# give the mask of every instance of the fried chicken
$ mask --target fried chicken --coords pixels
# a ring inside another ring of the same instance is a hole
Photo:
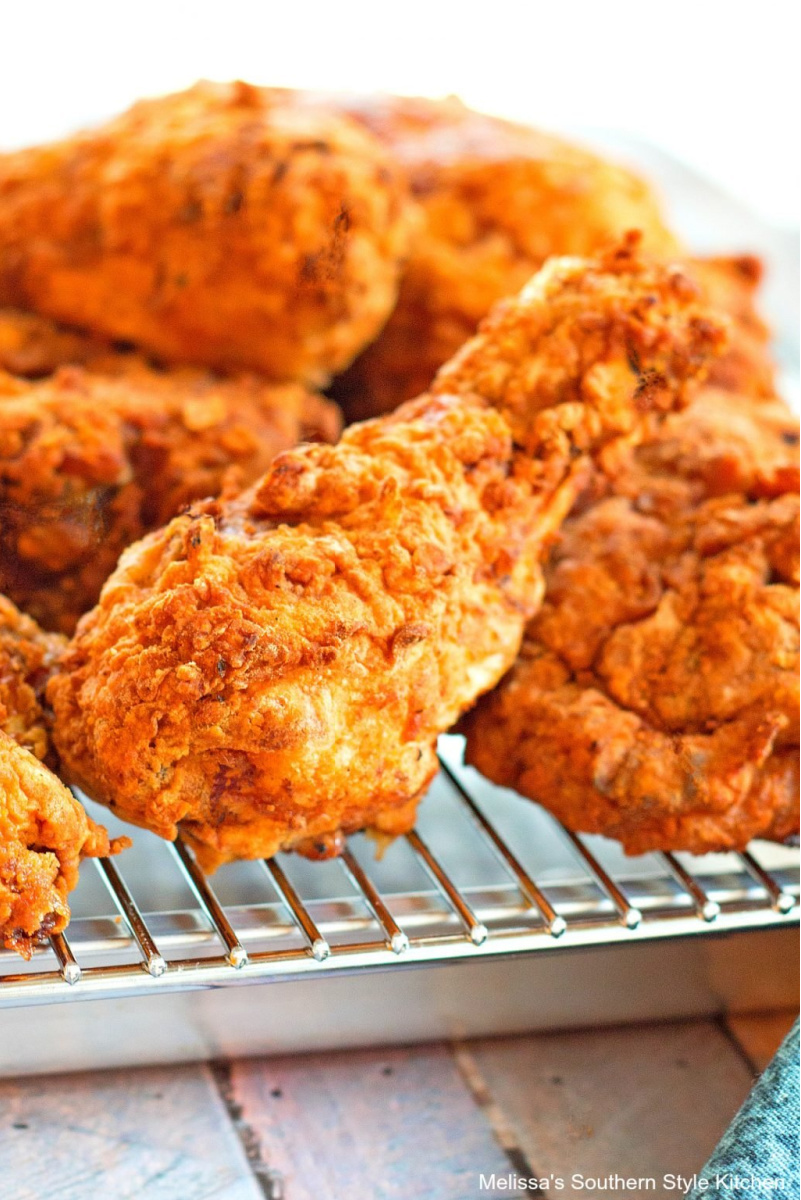
[[[642,230],[646,249],[659,254],[672,255],[678,246],[664,225],[657,200],[647,185],[630,172],[551,135],[472,111],[455,98],[439,100],[378,96],[328,98],[328,103],[372,132],[406,170],[423,215],[404,274],[397,304],[381,335],[336,385],[334,393],[352,420],[387,412],[426,389],[438,368],[466,341],[495,302],[517,292],[549,255],[590,254],[630,229]]]
[[[712,364],[709,381],[736,393],[770,398],[776,394],[775,369],[770,349],[769,330],[758,314],[756,306],[757,291],[763,275],[762,264],[751,254],[732,257],[693,258],[690,263],[690,270],[701,285],[711,308],[726,314],[733,321],[733,332],[727,351]]]
[[[45,687],[66,644],[66,639],[57,634],[46,633],[29,617],[22,613],[4,596],[0,595],[0,730],[41,759],[52,764],[48,735],[48,724],[42,707]]]
[[[0,730],[0,942],[28,958],[39,940],[63,931],[68,924],[70,913],[67,897],[77,884],[81,859],[116,853],[129,843],[127,839],[110,840],[105,830],[90,819],[80,804],[54,774],[26,749]]]
[[[126,819],[172,839],[181,831],[207,870],[232,858],[268,856],[287,848],[319,856],[338,852],[344,833],[367,827],[392,835],[408,830],[436,767],[435,739],[512,665],[525,624],[540,602],[542,551],[570,506],[592,454],[620,438],[632,437],[648,411],[665,411],[684,402],[686,386],[720,347],[724,335],[681,270],[640,260],[634,239],[597,261],[552,260],[516,299],[501,304],[424,395],[389,417],[349,428],[336,446],[304,446],[279,456],[261,481],[233,501],[201,504],[126,550],[93,612],[84,618],[47,693],[55,713],[55,739],[67,777]]]
[[[56,323],[41,315],[9,307],[0,307],[0,370],[22,377],[39,378],[53,373],[62,365],[87,365],[107,359],[114,360],[113,347],[102,339]]]
[[[252,368],[276,380],[294,379],[319,385],[345,366],[378,333],[394,304],[400,266],[407,252],[413,214],[403,174],[374,137],[345,117],[312,105],[300,93],[245,85],[200,83],[184,92],[141,102],[104,126],[57,143],[0,156],[0,302],[31,310],[113,339],[124,339],[165,360],[228,369]]]
[[[277,453],[307,438],[335,440],[340,426],[337,407],[298,385],[271,385],[248,375],[225,380],[192,368],[157,372],[132,355],[117,355],[103,365],[117,375],[100,375],[72,367],[34,384],[0,374],[0,589],[47,627],[71,633],[79,616],[94,604],[122,549],[151,528],[162,524],[192,501],[246,486],[262,474]]]
[[[630,227],[644,230],[646,245],[659,254],[674,254],[679,246],[663,224],[656,197],[637,176],[578,147],[541,132],[474,112],[453,98],[443,101],[376,96],[330,100],[374,133],[408,170],[412,189],[423,212],[395,310],[379,337],[334,384],[333,394],[352,420],[390,411],[402,401],[425,390],[438,367],[472,334],[479,320],[499,298],[514,293],[549,254],[591,253]],[[702,280],[711,304],[735,318],[739,334],[716,370],[719,383],[737,388],[757,378],[766,395],[773,388],[773,369],[767,349],[767,332],[753,309],[753,294],[762,272],[759,262],[751,256],[691,260],[691,269]]]
[[[718,851],[744,848],[753,837],[781,839],[798,830],[798,432],[796,419],[782,404],[708,389],[685,412],[671,417],[636,450],[609,454],[583,501],[561,531],[546,571],[546,601],[527,629],[519,659],[500,686],[464,719],[468,760],[492,780],[539,801],[572,829],[618,838],[630,854],[653,850]]]
[[[64,785],[39,760],[49,759],[47,720],[42,706],[43,690],[66,640],[44,632],[0,595],[0,942],[28,957],[39,938],[64,930],[70,915],[66,897],[76,884],[81,857],[111,853],[122,848],[122,840],[110,844],[104,829],[94,824]]]

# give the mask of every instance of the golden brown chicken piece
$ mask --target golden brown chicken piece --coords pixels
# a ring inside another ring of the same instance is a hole
[[[77,883],[81,858],[103,856],[117,852],[129,843],[127,839],[110,840],[105,830],[90,819],[80,804],[54,774],[24,747],[0,730],[0,942],[28,958],[38,941],[64,930],[70,918],[67,896]]]
[[[400,265],[407,252],[412,215],[403,175],[377,140],[345,117],[316,108],[296,92],[234,84],[200,83],[184,92],[139,103],[104,126],[57,143],[0,156],[0,302],[31,310],[114,339],[125,339],[167,361],[190,362],[222,369],[253,368],[277,380],[295,379],[319,384],[344,367],[379,331],[394,304]]]
[[[710,382],[739,394],[766,397],[774,397],[776,388],[775,369],[770,347],[770,331],[758,314],[755,301],[763,273],[762,263],[751,254],[732,257],[693,258],[689,264],[690,270],[701,285],[706,298],[712,308],[725,314],[732,319],[733,331],[727,351],[713,363],[709,378]]]
[[[708,389],[683,413],[671,417],[635,451],[609,455],[593,489],[559,535],[546,574],[547,592],[542,608],[528,627],[519,659],[502,684],[464,719],[468,760],[493,781],[540,801],[572,829],[617,837],[630,854],[659,849],[701,852],[743,848],[754,836],[781,839],[798,830],[798,432],[796,418],[781,404]]]
[[[0,307],[0,370],[17,376],[37,378],[52,374],[62,365],[85,365],[108,356],[113,360],[114,352],[110,344],[100,339],[65,326],[60,325],[41,315],[9,307]]]
[[[382,334],[335,386],[335,394],[352,420],[387,412],[428,387],[437,369],[461,346],[496,301],[517,291],[549,255],[590,254],[631,228],[643,231],[645,250],[670,256],[678,246],[664,225],[657,201],[647,185],[627,170],[553,136],[472,111],[455,98],[440,100],[379,96],[329,97],[327,102],[374,134],[406,170],[423,216],[402,281],[398,302]]]
[[[49,758],[47,724],[42,704],[43,690],[66,640],[44,632],[0,595],[0,943],[28,956],[39,938],[63,930],[70,916],[66,896],[76,884],[80,857],[115,852],[124,842],[110,843],[104,829],[94,824],[64,785],[39,760]]]
[[[335,440],[341,426],[336,406],[298,385],[271,385],[249,375],[224,380],[193,368],[154,371],[134,356],[117,355],[103,362],[116,376],[88,373],[79,368],[68,368],[36,384],[0,375],[0,589],[47,627],[71,633],[79,615],[94,604],[122,549],[151,528],[163,524],[190,502],[243,487],[261,475],[277,453],[305,439]]]
[[[52,762],[48,734],[48,724],[43,707],[44,690],[67,640],[58,634],[46,633],[29,617],[22,613],[4,596],[0,595],[0,730],[44,761]]]
[[[318,855],[337,853],[344,832],[367,827],[391,834],[407,830],[436,767],[435,738],[502,675],[517,654],[524,623],[540,602],[542,550],[570,506],[590,456],[604,445],[634,434],[645,413],[674,408],[723,337],[681,270],[642,262],[630,242],[598,261],[552,260],[516,300],[498,306],[475,339],[440,373],[431,391],[389,417],[350,428],[335,447],[307,446],[282,454],[255,487],[231,502],[202,504],[126,551],[95,609],[84,620],[47,692],[56,714],[55,740],[69,778],[124,818],[172,839],[180,831],[194,846],[204,867],[292,848]]]

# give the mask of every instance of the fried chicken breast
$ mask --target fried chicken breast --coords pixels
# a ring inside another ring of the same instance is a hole
[[[673,255],[678,246],[664,225],[657,200],[648,186],[630,172],[549,134],[472,111],[455,98],[440,101],[379,95],[329,98],[327,102],[374,134],[408,172],[412,190],[423,214],[403,276],[397,304],[381,335],[336,385],[334,393],[352,420],[387,412],[427,389],[438,368],[466,341],[495,302],[518,291],[549,255],[590,254],[630,229],[642,230],[645,248],[656,254]]]
[[[264,471],[277,453],[305,439],[335,440],[341,426],[336,406],[298,385],[271,385],[249,375],[225,379],[192,368],[155,371],[133,355],[118,355],[104,361],[105,375],[70,367],[34,384],[0,374],[0,589],[47,627],[70,633],[80,615],[94,604],[122,549],[149,529],[164,523],[191,501],[248,485]]]
[[[648,411],[665,411],[683,403],[686,386],[720,347],[723,334],[680,269],[643,262],[632,240],[599,260],[553,259],[516,299],[501,304],[424,395],[388,417],[349,428],[336,446],[306,446],[280,455],[257,485],[232,501],[201,504],[127,550],[93,612],[84,618],[47,693],[55,712],[55,739],[68,778],[124,818],[173,839],[180,830],[207,869],[232,858],[268,856],[292,848],[320,856],[339,851],[343,833],[367,827],[391,834],[407,831],[436,768],[435,739],[512,665],[525,624],[540,602],[542,550],[569,508],[592,455],[620,438],[632,438]]]
[[[501,685],[466,717],[467,759],[490,779],[541,802],[571,829],[617,837],[629,854],[653,850],[718,851],[744,848],[753,837],[781,839],[798,830],[798,423],[782,403],[708,389],[683,413],[670,417],[637,450],[609,455],[580,506],[561,530],[546,571],[546,601],[527,629],[520,657]]]
[[[141,102],[103,126],[57,143],[0,156],[0,302],[36,312],[113,339],[124,339],[165,360],[228,369],[253,368],[276,380],[294,379],[319,385],[345,366],[378,333],[394,304],[400,266],[407,252],[412,216],[403,173],[375,138],[346,117],[312,105],[296,92],[245,85],[200,83],[184,92]]]
[[[42,706],[43,690],[66,640],[44,632],[0,595],[0,943],[28,956],[39,938],[64,930],[70,916],[66,897],[76,884],[81,857],[110,853],[122,848],[122,841],[111,843],[103,829],[93,823],[73,796],[41,761],[50,759],[46,716]]]

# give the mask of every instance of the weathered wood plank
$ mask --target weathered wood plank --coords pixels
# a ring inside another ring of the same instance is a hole
[[[574,1172],[600,1179],[614,1173],[627,1177],[653,1177],[657,1182],[656,1194],[661,1194],[664,1174],[692,1174],[704,1163],[749,1090],[753,1079],[746,1063],[714,1021],[700,1021],[482,1040],[460,1049],[515,1132],[523,1152],[540,1177],[553,1173],[567,1181],[564,1190],[551,1192],[553,1196],[587,1195],[569,1184]],[[625,1195],[653,1196],[655,1192],[646,1185]]]
[[[758,1072],[762,1072],[775,1054],[781,1042],[789,1031],[798,1014],[796,1010],[780,1010],[782,1011],[742,1015],[738,1016],[732,1015],[726,1018],[728,1028]]]
[[[256,1200],[262,1195],[253,1178],[242,1149],[207,1069],[194,1066],[127,1070],[0,1081],[0,1192],[4,1200],[86,1200],[90,1197],[112,1197],[116,1200],[147,1196],[147,1200]]]
[[[447,1047],[425,1047],[373,1050],[237,1062],[231,1068],[231,1089],[245,1121],[260,1141],[262,1159],[284,1176],[287,1200],[467,1200],[479,1195],[479,1172],[509,1172],[509,1162],[493,1137],[490,1127],[464,1084]]]

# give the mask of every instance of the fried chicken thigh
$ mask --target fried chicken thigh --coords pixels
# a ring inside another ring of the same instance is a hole
[[[435,739],[512,665],[525,623],[540,603],[542,551],[570,506],[593,454],[621,438],[632,438],[648,411],[665,411],[684,403],[686,387],[721,345],[723,334],[680,269],[642,262],[632,241],[598,261],[554,260],[516,298],[497,307],[475,339],[440,373],[430,392],[383,419],[351,427],[336,446],[305,446],[281,455],[254,488],[231,501],[201,504],[127,550],[94,611],[84,618],[47,693],[55,712],[55,739],[68,778],[123,817],[171,839],[181,831],[207,869],[232,858],[266,856],[291,848],[321,856],[339,851],[343,833],[367,827],[392,835],[407,830],[436,768]]]
[[[546,573],[546,601],[527,629],[520,657],[501,685],[464,719],[468,761],[493,780],[541,802],[572,829],[617,837],[630,854],[659,849],[702,852],[744,848],[752,837],[781,839],[798,830],[798,431],[795,417],[780,403],[708,389],[685,412],[669,418],[636,450],[608,456],[582,503],[560,533]]]
[[[45,685],[65,644],[64,638],[44,633],[5,598],[0,595],[0,943],[28,956],[39,938],[63,930],[70,916],[66,897],[76,884],[81,857],[111,853],[123,847],[121,841],[110,843],[105,831],[90,820],[79,803],[41,760],[50,759],[46,717],[41,703]]]
[[[298,93],[233,84],[200,83],[184,92],[138,103],[106,125],[57,143],[0,156],[0,301],[116,339],[126,339],[161,359],[226,369],[253,368],[276,380],[294,379],[319,385],[345,366],[379,331],[394,304],[400,266],[406,254],[415,206],[409,204],[404,176],[375,138],[348,118],[314,106]]]
[[[645,248],[656,254],[672,255],[678,246],[664,225],[656,198],[647,185],[632,173],[551,135],[472,111],[455,98],[440,101],[379,95],[330,98],[329,103],[375,135],[406,170],[423,218],[413,240],[396,307],[380,336],[336,385],[335,394],[353,420],[392,410],[402,401],[426,391],[438,368],[466,341],[495,302],[518,291],[545,259],[552,255],[591,254],[632,228],[642,230]]]
[[[192,501],[249,484],[267,468],[275,454],[306,438],[336,439],[340,417],[334,405],[298,385],[271,385],[248,375],[224,380],[193,368],[154,371],[133,355],[110,355],[103,362],[104,375],[72,367],[34,384],[0,374],[0,589],[47,627],[70,633],[80,615],[94,604],[122,549],[151,528],[164,523]]]

